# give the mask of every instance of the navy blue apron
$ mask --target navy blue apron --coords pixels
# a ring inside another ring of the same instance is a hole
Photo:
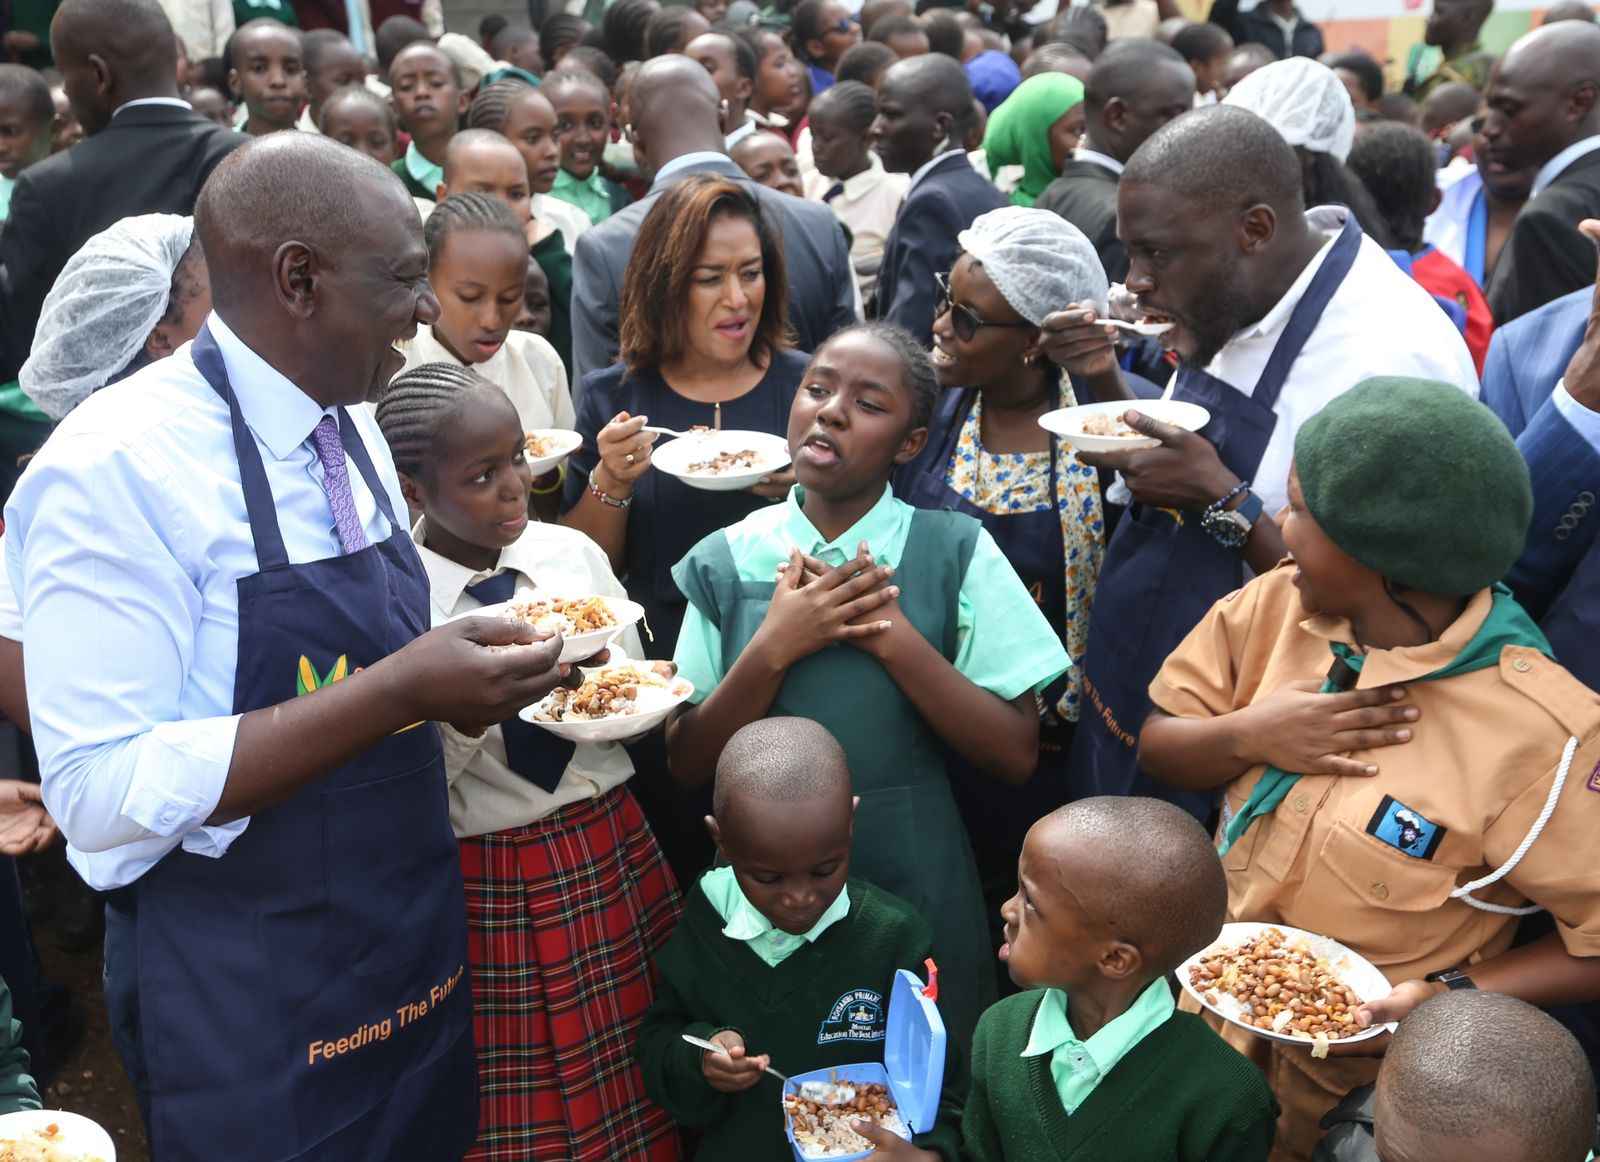
[[[477,1095],[463,889],[437,730],[425,723],[393,735],[277,806],[256,814],[221,859],[174,850],[108,906],[108,997],[115,1027],[143,1033],[129,1070],[145,1086],[152,1154],[159,1162],[435,1162],[460,1160],[476,1136]],[[194,362],[229,408],[242,485],[260,570],[238,580],[239,628],[234,713],[273,706],[293,698],[302,657],[321,676],[343,659],[349,672],[372,665],[429,629],[428,583],[413,544],[347,414],[338,415],[342,442],[394,532],[388,539],[355,552],[301,565],[288,561],[266,472],[208,328],[193,343]]]
[[[1212,794],[1177,791],[1151,779],[1137,765],[1137,737],[1152,705],[1146,690],[1167,657],[1218,599],[1245,583],[1243,554],[1222,547],[1202,529],[1200,512],[1185,512],[1180,523],[1169,510],[1134,504],[1119,523],[1108,546],[1098,582],[1084,664],[1084,693],[1081,717],[1072,748],[1069,778],[1073,799],[1102,794],[1151,795],[1179,804],[1204,822],[1210,820]],[[1292,366],[1354,262],[1361,243],[1361,230],[1351,214],[1292,314],[1251,394],[1188,365],[1180,367],[1173,397],[1207,407],[1212,418],[1201,432],[1215,447],[1222,462],[1240,479],[1253,479],[1278,419],[1273,409]]]
[[[1064,629],[1066,604],[1064,547],[1060,516],[1055,504],[1060,443],[1052,439],[1049,495],[1052,507],[1025,513],[999,514],[983,511],[947,485],[947,474],[964,424],[978,395],[974,389],[944,390],[929,426],[929,438],[921,454],[896,475],[896,495],[916,508],[960,512],[979,520],[1018,574],[1049,624],[1060,635]],[[1052,710],[1066,684],[1063,677],[1043,695],[1050,712],[1041,723],[1041,754],[1036,776],[1021,787],[1010,786],[980,772],[952,752],[947,759],[953,787],[986,886],[993,869],[1014,890],[1015,868],[1023,837],[1033,821],[1066,802],[1065,762],[1071,734],[1070,724],[1061,723]]]

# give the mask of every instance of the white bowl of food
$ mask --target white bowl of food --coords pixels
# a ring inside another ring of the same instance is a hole
[[[10,1162],[115,1162],[116,1152],[112,1138],[104,1129],[87,1117],[61,1110],[27,1110],[0,1116],[0,1158]]]
[[[693,683],[671,674],[670,664],[622,659],[598,668],[582,670],[582,683],[576,690],[560,686],[541,701],[520,711],[520,718],[571,742],[618,742],[646,733],[661,725],[672,711],[694,694]]]
[[[510,601],[484,606],[454,618],[477,616],[500,617],[528,624],[542,632],[561,634],[564,639],[559,662],[582,661],[598,653],[626,628],[639,622],[644,616],[644,607],[628,599],[605,596],[558,596],[538,590],[520,590]]]
[[[1126,425],[1122,418],[1127,411],[1135,411],[1167,424],[1189,431],[1199,431],[1211,418],[1207,408],[1185,401],[1166,399],[1115,401],[1082,405],[1051,411],[1040,417],[1038,423],[1046,430],[1065,439],[1076,451],[1089,453],[1124,451],[1160,446],[1158,440],[1141,434]]]
[[[1367,1040],[1393,1028],[1388,1024],[1359,1027],[1354,1014],[1361,1004],[1386,997],[1393,988],[1381,970],[1337,940],[1281,924],[1239,922],[1225,924],[1216,941],[1178,966],[1177,977],[1185,992],[1210,1013],[1265,1039],[1310,1048],[1315,1056],[1326,1056],[1327,1045]],[[1266,995],[1254,996],[1257,986]]]
[[[698,431],[657,444],[652,453],[652,467],[678,478],[692,487],[710,491],[730,491],[749,488],[768,476],[785,468],[791,461],[787,440],[783,437],[764,432],[737,430]]]
[[[526,461],[534,477],[542,476],[554,469],[582,445],[582,436],[575,431],[560,429],[540,429],[525,433]]]

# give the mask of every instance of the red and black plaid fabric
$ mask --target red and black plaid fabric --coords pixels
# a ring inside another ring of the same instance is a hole
[[[636,1030],[654,995],[651,958],[670,936],[682,909],[677,885],[632,794],[622,786],[595,800],[573,804],[534,824],[460,841],[466,896],[480,1090],[479,1138],[467,1159],[474,1162],[677,1160],[681,1155],[678,1131],[668,1115],[648,1100],[633,1053]]]

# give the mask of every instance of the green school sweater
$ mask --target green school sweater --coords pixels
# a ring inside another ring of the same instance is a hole
[[[1132,1049],[1069,1118],[1050,1075],[1050,1055],[1022,1058],[1044,991],[1034,990],[1009,997],[985,1011],[974,1038],[971,1091],[963,1116],[963,1158],[982,1162],[1267,1162],[1279,1109],[1261,1072],[1196,1016],[1179,1011]]]
[[[725,1028],[740,1031],[751,1054],[770,1053],[772,1067],[790,1076],[818,1069],[882,1060],[888,1002],[894,971],[905,968],[924,976],[923,963],[932,950],[929,925],[901,899],[854,878],[847,885],[852,905],[846,917],[775,967],[769,967],[743,943],[722,935],[724,924],[698,884],[689,892],[684,917],[656,960],[657,994],[638,1035],[637,1055],[648,1094],[681,1124],[704,1132],[696,1158],[702,1162],[792,1162],[793,1154],[784,1135],[780,1082],[766,1074],[755,1087],[735,1095],[712,1090],[701,1072],[702,1051],[680,1040],[685,1032],[707,1039]],[[916,1143],[951,1162],[957,1159],[959,1106],[966,1089],[958,1054],[948,1053],[939,1119],[931,1132],[917,1136]]]

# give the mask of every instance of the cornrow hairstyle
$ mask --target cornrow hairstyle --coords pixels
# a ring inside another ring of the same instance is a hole
[[[560,58],[566,51],[579,44],[589,29],[589,25],[580,16],[564,12],[558,12],[545,19],[539,28],[541,55],[547,71],[555,70],[560,63]]]
[[[859,134],[866,134],[876,115],[876,95],[870,87],[858,81],[840,81],[813,100],[809,110],[812,122],[822,119],[845,130]]]
[[[606,87],[608,91],[614,90],[619,74],[616,62],[602,49],[588,45],[578,45],[570,50],[563,59],[563,67],[588,71],[598,78]]]
[[[609,105],[611,98],[611,92],[602,79],[586,68],[570,68],[562,66],[546,75],[543,79],[542,88],[548,97],[553,92],[569,87],[576,88],[588,88],[598,93],[603,101]]]
[[[940,389],[936,373],[928,351],[906,330],[898,325],[882,321],[856,323],[840,330],[823,343],[818,352],[846,336],[863,334],[887,346],[901,362],[904,386],[912,393],[912,428],[925,427],[931,420]]]
[[[49,84],[39,72],[31,68],[16,64],[0,64],[0,99],[21,106],[26,117],[35,128],[50,125],[54,118],[55,112]]]
[[[489,194],[469,192],[452,195],[436,205],[424,225],[424,237],[431,265],[437,261],[450,236],[459,231],[502,232],[525,242],[523,228],[506,202]]]
[[[526,81],[516,77],[507,77],[483,88],[474,99],[469,107],[465,122],[467,128],[499,131],[503,129],[514,101],[523,93],[533,88]]]
[[[645,31],[651,17],[660,7],[658,0],[616,0],[605,10],[601,26],[604,37],[606,51],[613,61],[624,63],[643,59]]]
[[[383,392],[376,406],[377,422],[388,445],[398,473],[417,479],[428,479],[439,433],[472,394],[483,389],[500,390],[470,368],[451,363],[435,362],[420,365],[398,374]]]

